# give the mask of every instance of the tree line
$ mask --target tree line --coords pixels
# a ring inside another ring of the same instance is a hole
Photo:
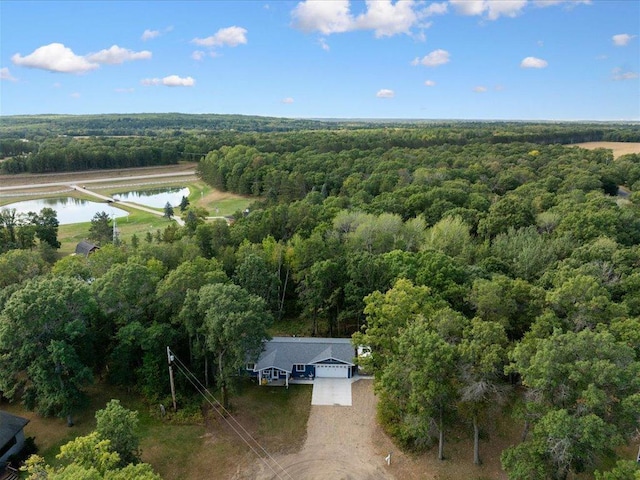
[[[300,120],[227,115],[140,114],[132,115],[57,116],[53,115],[5,117],[0,128],[0,159],[0,172],[8,174],[25,173],[38,173],[164,165],[185,161],[197,161],[211,151],[226,147],[243,146],[254,147],[262,153],[283,154],[307,151],[335,154],[346,151],[368,151],[374,155],[393,148],[417,149],[438,146],[467,145],[476,143],[489,144],[509,144],[515,142],[529,142],[537,144],[566,144],[590,141],[640,141],[636,124],[611,123],[569,124],[537,123],[390,121],[373,122]]]

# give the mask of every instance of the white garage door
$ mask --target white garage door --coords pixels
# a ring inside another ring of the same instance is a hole
[[[321,378],[348,378],[349,367],[346,365],[316,365],[316,372],[315,376]]]

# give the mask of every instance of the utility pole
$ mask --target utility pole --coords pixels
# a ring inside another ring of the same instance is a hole
[[[172,398],[174,412],[177,412],[177,404],[176,400],[175,387],[173,371],[172,365],[174,356],[171,354],[169,346],[167,346],[167,354],[169,373],[170,379],[170,383]]]

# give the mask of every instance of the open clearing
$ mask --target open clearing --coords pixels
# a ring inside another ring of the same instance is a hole
[[[640,142],[585,142],[572,145],[591,150],[601,148],[612,150],[615,159],[623,155],[630,154],[640,154]]]

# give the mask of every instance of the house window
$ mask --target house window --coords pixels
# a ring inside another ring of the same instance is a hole
[[[251,362],[246,364],[246,370],[251,371],[253,371],[255,367],[255,363],[251,363]]]
[[[300,372],[305,372],[305,365],[303,364],[295,364],[294,369],[295,367],[295,372],[302,373]]]

